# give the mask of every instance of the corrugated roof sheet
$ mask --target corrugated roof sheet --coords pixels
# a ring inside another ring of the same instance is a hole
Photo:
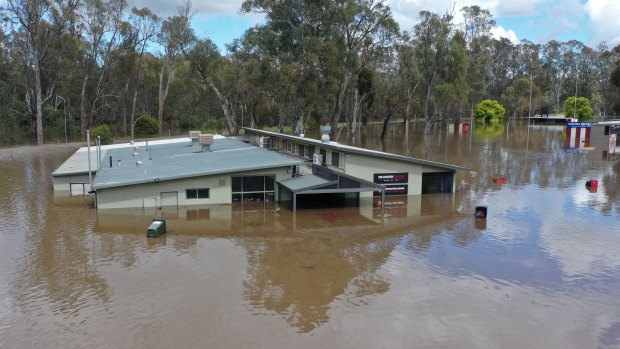
[[[143,145],[136,150],[132,148],[112,149],[107,151],[102,161],[103,166],[97,173],[93,186],[95,190],[99,189],[144,183],[225,173],[238,172],[296,165],[304,161],[286,155],[253,146],[237,140],[223,137],[217,137],[210,151],[201,152],[201,146],[195,145],[191,146],[187,143],[167,144],[150,146],[150,161],[148,152]],[[112,156],[112,167],[109,167],[109,156]],[[135,165],[138,161],[142,162],[139,166]],[[122,162],[118,167],[118,160]],[[137,155],[133,155],[135,151]]]
[[[295,141],[300,143],[312,145],[318,147],[335,150],[340,152],[358,154],[382,158],[406,162],[445,169],[467,171],[473,171],[469,168],[433,161],[409,157],[396,154],[345,145],[332,141],[325,143],[319,140],[267,131],[248,128],[243,128],[247,131],[266,136],[271,136]]]

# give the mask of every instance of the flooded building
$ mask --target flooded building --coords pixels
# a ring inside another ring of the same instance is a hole
[[[399,196],[454,192],[455,172],[467,168],[344,145],[334,142],[317,140],[246,128],[246,141],[216,135],[203,142],[204,135],[200,135],[200,140],[187,138],[153,142],[144,142],[91,148],[91,167],[88,166],[88,150],[81,148],[53,173],[54,190],[95,193],[95,207],[102,209],[168,207],[255,202],[280,202],[294,211],[299,207],[358,206],[361,197],[376,197],[382,201],[386,195]]]
[[[320,140],[253,129],[245,129],[246,136],[250,142],[258,146],[287,154],[294,154],[323,169],[346,175],[385,187],[385,195],[398,195],[402,196],[453,192],[455,187],[455,174],[457,170],[470,171],[467,168],[394,154],[345,145],[329,140],[327,135],[323,135]]]

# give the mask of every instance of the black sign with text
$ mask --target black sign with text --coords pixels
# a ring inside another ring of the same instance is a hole
[[[381,184],[391,184],[404,183],[408,183],[408,173],[404,172],[406,173],[380,173],[374,174],[374,183]]]

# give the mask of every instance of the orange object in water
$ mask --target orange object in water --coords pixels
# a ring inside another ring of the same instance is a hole
[[[502,177],[503,178],[495,178],[492,180],[496,183],[501,184],[506,184],[507,182],[507,180],[506,179]]]
[[[589,183],[590,183],[589,186],[592,187],[598,187],[598,180],[590,180]]]

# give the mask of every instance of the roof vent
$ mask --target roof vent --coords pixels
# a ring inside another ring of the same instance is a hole
[[[208,150],[206,151],[211,151],[210,146],[214,143],[214,139],[212,134],[200,134],[198,138],[198,142],[201,146],[203,151]]]
[[[136,165],[137,167],[141,167],[143,164],[143,162],[141,161],[136,161]]]
[[[189,137],[191,141],[191,145],[198,143],[198,140],[201,133],[201,131],[197,130],[192,130],[194,131],[189,131]]]
[[[325,143],[329,143],[330,141],[330,137],[329,135],[331,131],[331,125],[321,125],[320,128],[321,138],[321,142]]]

